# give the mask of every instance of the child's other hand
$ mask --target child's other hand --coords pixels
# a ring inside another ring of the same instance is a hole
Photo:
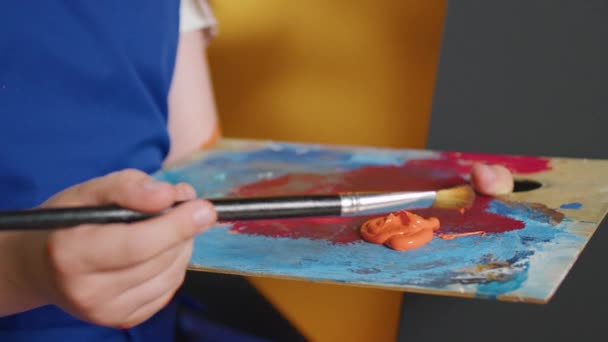
[[[175,185],[158,182],[140,171],[126,170],[80,184],[61,192],[47,201],[44,207],[115,204],[137,210],[155,212],[169,207],[177,201],[191,200],[161,217],[131,224],[85,225],[69,229],[62,229],[38,233],[38,253],[41,257],[33,266],[38,268],[39,292],[51,303],[59,306],[76,317],[96,324],[119,328],[127,328],[143,322],[165,306],[183,281],[192,250],[194,236],[208,229],[216,220],[216,214],[210,203],[199,200],[193,200],[196,196],[193,188],[185,184]]]
[[[513,177],[510,171],[502,165],[487,165],[479,163],[473,166],[471,170],[471,182],[476,191],[482,194],[491,196],[504,195],[512,192],[514,188],[514,182]]]

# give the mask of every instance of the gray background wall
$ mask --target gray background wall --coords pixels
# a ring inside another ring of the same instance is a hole
[[[428,143],[428,148],[481,152],[600,158],[608,159],[607,133],[608,118],[608,1],[585,0],[571,1],[528,0],[494,1],[457,0],[449,1]],[[608,340],[608,226],[605,220],[550,304],[544,306],[501,303],[418,295],[405,295],[399,339],[403,341],[604,341]]]

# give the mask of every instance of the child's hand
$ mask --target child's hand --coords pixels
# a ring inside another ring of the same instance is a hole
[[[134,326],[146,320],[167,304],[183,281],[192,250],[194,236],[208,229],[216,220],[215,210],[208,202],[195,200],[179,206],[164,216],[133,224],[88,225],[39,233],[38,253],[42,256],[37,264],[39,277],[40,286],[38,290],[51,303],[57,305],[78,318],[101,325],[122,328]],[[138,171],[127,170],[89,181],[65,190],[47,201],[44,207],[115,204],[141,211],[159,211],[169,207],[176,201],[193,199],[196,195],[193,189],[187,184],[172,185],[155,181],[150,177]]]
[[[493,196],[500,195],[504,195],[512,192],[514,188],[514,182],[512,174],[508,169],[501,165],[493,165],[475,164],[471,170],[471,181],[476,191],[483,194]]]

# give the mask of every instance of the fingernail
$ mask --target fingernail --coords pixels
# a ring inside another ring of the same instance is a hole
[[[147,180],[143,185],[143,189],[147,191],[156,191],[162,187],[163,185],[163,183],[154,179],[149,179],[151,180]]]
[[[214,219],[214,214],[212,210],[207,206],[206,205],[202,205],[193,215],[193,219],[196,225],[202,228],[206,228],[213,223]]]

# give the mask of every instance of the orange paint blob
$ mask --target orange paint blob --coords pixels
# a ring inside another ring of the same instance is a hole
[[[402,251],[414,249],[419,247],[431,241],[435,230],[439,229],[440,223],[438,219],[434,217],[426,219],[407,211],[400,211],[386,216],[374,218],[367,221],[361,226],[360,232],[363,239],[369,243],[383,244],[395,250]]]

